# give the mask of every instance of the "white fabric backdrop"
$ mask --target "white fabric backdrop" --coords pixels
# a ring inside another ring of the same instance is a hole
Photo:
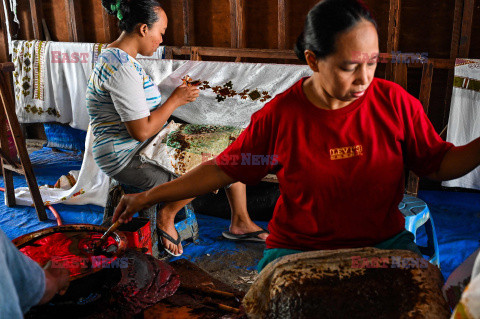
[[[458,146],[464,145],[470,142],[480,136],[480,92],[475,91],[462,88],[454,87],[452,96],[448,127],[446,140]],[[480,60],[466,59],[457,59],[455,70],[455,77],[460,77],[474,79],[480,81]],[[465,188],[480,189],[480,168],[478,168],[468,174],[458,179],[447,181],[442,183],[443,186],[452,187],[460,187]]]

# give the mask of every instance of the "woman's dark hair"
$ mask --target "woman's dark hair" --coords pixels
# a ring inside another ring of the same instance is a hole
[[[335,42],[338,35],[350,29],[362,20],[366,20],[374,24],[377,29],[377,25],[367,7],[360,0],[323,0],[314,6],[309,12],[306,19],[303,33],[299,37],[294,49],[298,58],[304,62],[306,62],[304,54],[304,50],[310,50],[315,53],[317,59],[322,59],[335,52]]]
[[[154,9],[161,7],[161,6],[158,0],[102,0],[102,5],[110,15],[115,15],[119,20],[119,26],[120,30],[130,33],[134,30],[137,24],[146,24],[150,29],[154,23],[158,21],[158,17]]]

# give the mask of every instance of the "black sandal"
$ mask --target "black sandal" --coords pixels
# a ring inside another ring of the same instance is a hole
[[[162,237],[168,240],[175,245],[177,245],[178,246],[181,242],[181,238],[179,232],[178,234],[178,230],[176,230],[178,237],[176,240],[171,237],[171,236],[161,229],[157,227],[158,233],[159,231],[160,242],[163,248],[166,252],[172,256],[177,257],[181,256],[183,254],[175,254],[166,248],[162,239],[160,238]]]

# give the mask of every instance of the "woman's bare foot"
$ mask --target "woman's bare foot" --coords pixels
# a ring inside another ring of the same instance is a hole
[[[239,235],[260,231],[264,230],[263,229],[250,220],[249,222],[235,221],[232,218],[232,222],[229,228],[229,230],[232,234]],[[265,232],[255,236],[265,241],[269,234]]]
[[[175,240],[178,240],[179,236],[174,225],[174,219],[177,211],[173,212],[169,211],[168,207],[164,207],[158,211],[157,216],[157,229],[161,230],[167,234]],[[182,254],[183,252],[183,248],[181,244],[176,245],[166,238],[160,234],[160,239],[162,242],[163,247],[175,255]]]

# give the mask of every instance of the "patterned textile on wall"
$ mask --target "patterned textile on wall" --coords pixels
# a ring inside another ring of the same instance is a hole
[[[480,60],[470,59],[457,59],[455,67],[454,87],[453,89],[447,134],[447,141],[451,142],[458,146],[467,144],[476,138],[480,136]],[[441,183],[443,186],[452,187],[460,187],[465,188],[480,189],[480,168],[478,168],[461,178]]]
[[[159,84],[162,95],[162,104],[170,96],[176,87],[186,81],[191,82],[200,81],[200,95],[197,100],[180,107],[172,114],[178,118],[191,124],[207,124],[240,127],[245,128],[249,124],[251,115],[262,107],[275,96],[289,88],[301,78],[311,75],[311,71],[308,66],[298,65],[285,65],[249,63],[212,62],[202,61],[188,61],[177,69]]]
[[[226,126],[203,125],[189,124],[182,124],[171,121],[140,153],[141,160],[156,165],[176,175],[182,175],[204,162],[214,158],[236,140],[243,130],[238,128]]]
[[[15,70],[13,73],[14,87],[16,106],[16,113],[21,123],[30,122],[29,119],[40,119],[45,122],[50,121],[56,121],[61,117],[59,111],[55,108],[49,107],[45,107],[44,99],[45,63],[45,51],[46,41],[33,41],[13,41],[13,55],[12,60],[15,65]],[[34,120],[31,122],[37,122]]]
[[[85,104],[85,97],[88,81],[99,55],[106,44],[41,41],[13,41],[13,59],[16,69],[14,73],[16,112],[20,123],[56,122],[61,123],[68,123],[71,127],[86,131],[89,123],[88,113]],[[143,61],[154,61],[152,63],[158,63],[165,49],[161,46],[154,55],[156,59],[139,56]]]

